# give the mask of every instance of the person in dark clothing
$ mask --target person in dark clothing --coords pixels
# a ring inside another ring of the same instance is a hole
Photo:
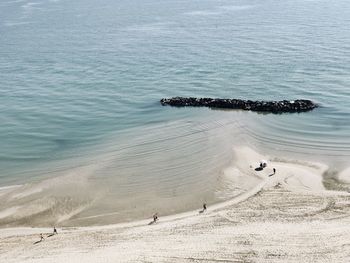
[[[203,207],[202,210],[199,211],[200,214],[206,211],[207,210],[207,206],[206,203],[203,203]]]
[[[158,219],[158,214],[157,213],[153,215],[153,222],[155,223]]]

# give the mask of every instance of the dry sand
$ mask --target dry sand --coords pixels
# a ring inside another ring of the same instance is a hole
[[[59,234],[48,238],[34,245],[39,239],[39,234],[44,232],[46,237],[52,229],[28,228],[13,228],[0,230],[0,262],[82,262],[86,263],[93,262],[350,262],[350,194],[345,192],[326,191],[322,183],[322,175],[327,167],[321,164],[292,162],[260,155],[248,148],[240,148],[235,168],[239,173],[227,170],[225,175],[233,182],[246,179],[250,182],[254,182],[249,189],[228,201],[208,207],[208,211],[201,213],[194,211],[160,218],[159,223],[148,225],[151,219],[129,223],[95,227],[58,229]],[[269,159],[268,167],[262,171],[254,171],[259,159]],[[271,176],[273,166],[277,169],[277,174]],[[258,180],[249,180],[254,177]]]

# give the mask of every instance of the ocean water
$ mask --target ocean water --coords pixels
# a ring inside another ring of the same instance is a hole
[[[350,145],[350,2],[346,0],[333,1],[301,0],[232,0],[185,0],[142,0],[121,1],[65,0],[0,0],[0,186],[31,184],[14,200],[0,200],[0,208],[27,204],[37,212],[24,218],[20,223],[25,225],[29,216],[38,224],[44,223],[35,217],[55,207],[55,215],[47,214],[44,218],[79,224],[109,223],[143,217],[155,211],[170,213],[193,208],[202,203],[218,201],[225,182],[221,172],[232,162],[232,147],[238,144],[246,144],[263,152],[292,158],[326,162],[334,172],[340,171],[349,165]],[[312,99],[321,107],[310,113],[277,115],[203,109],[161,107],[159,99],[172,96],[219,97],[272,100],[285,99]]]

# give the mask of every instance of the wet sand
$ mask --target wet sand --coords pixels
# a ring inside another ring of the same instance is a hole
[[[203,213],[199,213],[200,207],[195,211],[163,217],[155,224],[149,225],[152,219],[128,223],[95,227],[59,228],[59,234],[47,238],[41,242],[34,244],[39,238],[40,233],[50,234],[51,229],[43,228],[12,228],[0,230],[0,262],[167,262],[350,262],[350,194],[346,192],[327,191],[322,185],[322,174],[327,167],[318,164],[269,161],[268,167],[262,171],[255,171],[256,159],[263,157],[248,148],[241,148],[238,169],[245,169],[245,176],[254,176],[260,180],[258,184],[228,201],[211,206]],[[277,169],[276,175],[269,176],[273,167]],[[235,172],[227,175],[235,176]]]

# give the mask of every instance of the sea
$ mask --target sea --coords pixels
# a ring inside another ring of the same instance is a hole
[[[289,159],[323,162],[329,166],[328,177],[336,180],[336,174],[349,166],[350,146],[350,1],[346,0],[138,0],[0,0],[0,187],[24,186],[26,193],[18,194],[15,205],[18,209],[18,204],[40,208],[35,215],[42,215],[65,224],[96,224],[128,221],[149,216],[156,211],[169,214],[192,209],[206,202],[210,204],[229,198],[222,172],[233,163],[233,148],[239,145],[247,145],[262,153]],[[257,100],[280,100],[311,99],[320,106],[313,111],[299,114],[268,114],[228,110],[213,110],[206,108],[174,108],[161,105],[158,100],[174,96],[231,98]],[[11,202],[0,197],[0,209]]]

